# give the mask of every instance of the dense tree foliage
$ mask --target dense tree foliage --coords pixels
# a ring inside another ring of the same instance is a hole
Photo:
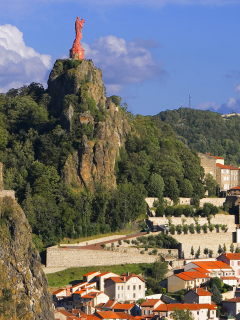
[[[231,164],[240,165],[240,117],[236,115],[229,117],[222,117],[221,114],[215,112],[198,110],[194,109],[181,108],[177,110],[167,110],[162,112],[155,116],[156,120],[160,119],[165,123],[171,125],[178,138],[186,144],[190,148],[203,153],[210,152],[212,155],[224,157],[226,160],[226,164]]]
[[[130,225],[142,214],[146,212],[146,205],[144,199],[147,195],[158,197],[161,201],[163,196],[169,197],[176,203],[179,196],[192,196],[200,199],[204,194],[203,171],[197,154],[186,147],[183,142],[176,139],[175,134],[169,125],[151,117],[136,116],[126,113],[132,129],[126,138],[125,148],[121,148],[119,156],[116,162],[115,171],[117,179],[117,188],[109,191],[101,184],[95,186],[95,192],[91,193],[88,189],[78,189],[64,183],[61,174],[64,165],[68,157],[76,150],[80,150],[82,138],[84,134],[91,140],[94,136],[94,129],[92,124],[80,124],[78,120],[81,113],[89,109],[95,122],[103,121],[107,115],[105,109],[100,106],[96,107],[94,99],[85,95],[83,100],[77,95],[69,94],[63,98],[61,107],[63,111],[71,104],[74,110],[71,130],[65,130],[62,122],[60,109],[54,109],[55,102],[44,88],[39,84],[33,83],[18,89],[12,89],[6,94],[0,94],[0,160],[4,165],[4,177],[5,189],[14,189],[19,202],[22,206],[32,228],[36,245],[40,248],[41,244],[48,246],[56,243],[65,237],[75,238],[89,236],[95,234],[118,230]],[[66,68],[74,68],[76,63],[66,60],[65,64],[56,64],[55,72],[62,74]],[[112,99],[117,105],[121,104],[121,98],[113,95]],[[164,208],[158,208],[158,215],[162,214]],[[120,112],[126,112],[124,108]],[[86,85],[83,81],[82,86]]]

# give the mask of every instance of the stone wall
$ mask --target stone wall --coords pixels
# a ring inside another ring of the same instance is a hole
[[[84,241],[79,243],[71,244],[67,244],[65,245],[64,243],[64,246],[84,246],[94,244],[101,243],[101,242],[113,240],[123,238],[126,236],[124,235],[112,235],[114,236],[110,236],[96,239],[92,240]]]
[[[47,248],[47,262],[46,267],[74,267],[97,266],[114,265],[136,263],[153,263],[158,257],[158,256],[128,252],[124,253],[112,251],[98,250],[70,249],[58,248],[57,245],[53,247]]]
[[[227,252],[228,251],[230,250],[230,246],[233,241],[233,236],[232,232],[219,232],[221,233],[213,232],[210,232],[206,233],[202,233],[186,234],[174,235],[173,237],[182,244],[182,251],[184,255],[184,258],[192,258],[191,252],[191,248],[193,245],[193,247],[195,254],[200,246],[200,257],[204,257],[204,248],[207,248],[213,250],[213,257],[218,256],[218,253],[217,253],[219,245],[223,246],[225,244],[227,248]],[[237,244],[235,244],[236,248]]]
[[[235,219],[235,215],[231,215],[217,214],[216,216],[211,219],[211,223],[214,224],[226,224],[230,233],[230,231],[232,232],[236,231]],[[187,217],[184,216],[180,217],[172,217],[172,224],[176,225],[181,224],[182,226],[182,221],[183,217],[186,221],[183,223],[189,225],[193,223],[195,226],[195,222],[193,218],[194,217]],[[168,220],[166,216],[162,216],[164,217],[149,217],[148,220],[150,221],[154,224],[160,225],[164,224],[168,224]],[[208,221],[206,217],[199,217],[197,222],[201,225],[208,224]]]
[[[198,152],[198,157],[199,155],[201,161],[201,165],[204,169],[205,173],[205,175],[209,173],[212,175],[215,180],[216,180],[216,160],[215,158],[210,156],[210,155],[199,153]]]

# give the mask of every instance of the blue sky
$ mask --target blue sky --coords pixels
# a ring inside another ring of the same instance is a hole
[[[75,36],[74,25],[77,15],[86,20],[83,30],[83,45],[87,58],[92,58],[96,66],[103,70],[103,77],[108,95],[119,94],[134,114],[153,115],[167,109],[178,109],[181,105],[188,106],[188,98],[191,93],[193,108],[208,109],[224,113],[233,111],[240,112],[240,37],[240,0],[131,0],[16,0],[0,0],[0,91],[5,92],[13,87],[17,87],[34,81],[46,84],[49,72],[55,60],[60,57],[67,57]]]

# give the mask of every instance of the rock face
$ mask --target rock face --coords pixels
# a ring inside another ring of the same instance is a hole
[[[32,241],[30,228],[27,220],[21,208],[13,198],[9,197],[0,198],[0,221],[1,225],[0,230],[0,319],[49,320],[53,320],[52,301],[48,285],[47,280],[41,268],[40,257]]]
[[[94,192],[95,185],[100,182],[108,188],[112,188],[116,187],[116,179],[114,171],[116,158],[119,153],[119,148],[124,146],[125,137],[130,131],[130,126],[124,114],[120,108],[114,104],[110,98],[106,98],[105,96],[101,70],[96,68],[92,62],[87,60],[73,62],[78,64],[71,69],[67,69],[66,65],[71,67],[71,60],[64,61],[58,60],[55,64],[48,81],[49,93],[55,103],[54,107],[55,111],[60,113],[63,127],[69,132],[77,128],[82,130],[82,135],[79,141],[79,147],[67,160],[62,172],[63,179],[67,183],[77,187],[87,187]],[[71,95],[71,99],[66,100],[67,95]],[[75,107],[72,102],[67,103],[67,101],[75,101]],[[61,63],[63,67],[59,66]]]

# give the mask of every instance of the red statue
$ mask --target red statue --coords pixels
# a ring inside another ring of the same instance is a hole
[[[73,46],[70,50],[70,58],[75,59],[84,59],[84,50],[81,46],[80,41],[82,38],[82,31],[83,25],[85,22],[85,20],[81,19],[80,21],[80,17],[77,17],[75,24],[76,37],[74,41]]]

